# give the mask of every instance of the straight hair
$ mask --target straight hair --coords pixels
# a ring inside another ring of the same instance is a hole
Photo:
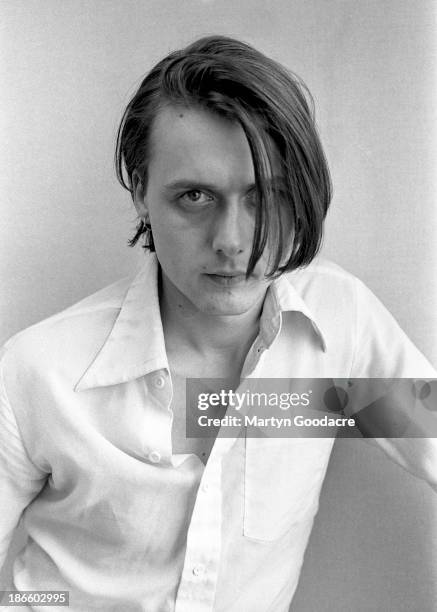
[[[147,170],[151,152],[151,135],[155,119],[165,106],[174,105],[203,109],[240,124],[245,133],[253,159],[257,200],[254,235],[247,271],[249,277],[268,242],[272,245],[268,276],[274,276],[309,264],[318,252],[322,241],[323,225],[331,199],[332,189],[328,166],[315,124],[313,99],[308,89],[299,77],[246,43],[223,36],[207,36],[196,41],[185,48],[171,53],[154,66],[143,80],[125,110],[117,134],[115,161],[118,181],[133,195],[133,172],[138,172],[145,186],[147,182]],[[279,154],[283,186],[279,191],[272,180],[272,162],[271,141]],[[281,229],[281,213],[286,207],[293,229],[285,240]],[[133,246],[148,229],[142,220],[129,244]],[[153,239],[144,246],[154,250]]]

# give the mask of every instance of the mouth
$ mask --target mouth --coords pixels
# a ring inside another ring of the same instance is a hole
[[[205,276],[215,284],[224,287],[228,287],[238,285],[246,282],[246,272],[236,272],[228,273],[222,272],[224,273],[209,273]]]

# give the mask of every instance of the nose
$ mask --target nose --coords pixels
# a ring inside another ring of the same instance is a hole
[[[229,257],[233,257],[244,252],[247,248],[248,244],[248,227],[250,222],[244,212],[240,203],[236,201],[234,202],[229,202],[223,205],[218,212],[215,220],[213,229],[212,246],[215,252]]]

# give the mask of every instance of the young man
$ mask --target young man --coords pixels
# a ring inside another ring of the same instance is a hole
[[[116,156],[119,179],[131,192],[140,220],[132,245],[144,234],[149,251],[143,269],[135,278],[123,280],[13,338],[3,350],[1,401],[1,527],[3,555],[22,512],[29,540],[14,566],[14,588],[68,590],[72,611],[280,612],[288,610],[299,576],[334,438],[256,438],[245,435],[187,438],[184,424],[197,407],[185,403],[185,383],[190,378],[208,379],[208,392],[222,390],[225,378],[229,389],[238,389],[242,378],[307,378],[434,377],[435,372],[365,285],[333,264],[315,260],[330,199],[329,174],[302,83],[276,63],[242,42],[211,36],[167,56],[146,77],[127,108],[119,130]],[[405,467],[436,485],[436,449],[431,440],[380,439],[377,444]],[[227,407],[218,406],[215,414],[222,417]]]

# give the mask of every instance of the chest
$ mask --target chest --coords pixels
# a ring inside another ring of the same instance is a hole
[[[192,453],[197,455],[205,465],[212,450],[218,430],[212,427],[206,427],[203,437],[187,437],[187,421],[198,418],[200,414],[196,403],[187,399],[186,394],[186,378],[176,375],[172,375],[173,389],[173,397],[171,405],[171,409],[173,413],[172,430],[171,434],[172,440],[172,448],[173,454],[187,454]],[[224,387],[222,379],[218,379],[215,383],[210,380],[207,387],[209,392],[220,392]],[[226,413],[226,407],[220,407],[214,408],[214,413],[209,416],[221,418]]]

